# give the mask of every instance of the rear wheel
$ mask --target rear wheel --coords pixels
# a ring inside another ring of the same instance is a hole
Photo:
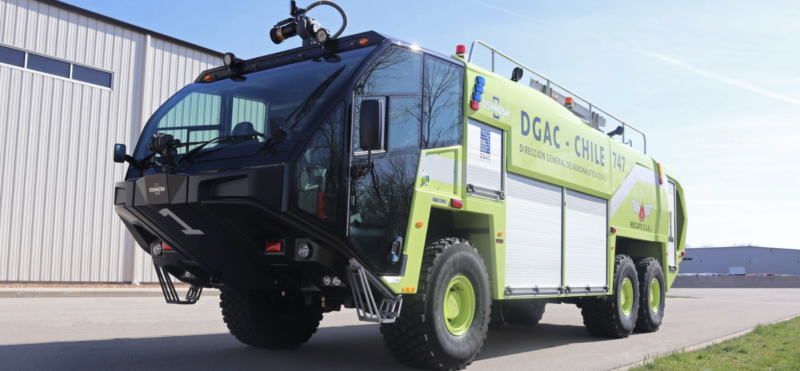
[[[662,268],[660,263],[655,258],[649,257],[639,261],[636,267],[637,269],[640,292],[640,301],[638,317],[636,324],[636,330],[644,332],[654,332],[659,329],[663,319],[665,306],[666,287]]]
[[[303,296],[286,296],[281,292],[277,291],[269,292],[253,292],[241,293],[223,289],[220,298],[220,306],[222,310],[223,318],[229,330],[240,342],[255,347],[273,349],[291,349],[296,348],[308,341],[316,331],[322,318],[323,308],[317,305],[305,305]]]
[[[626,338],[632,333],[635,327],[639,310],[639,282],[635,265],[629,256],[618,255],[615,260],[614,291],[612,295],[599,298],[586,297],[581,300],[582,314],[587,331],[594,336],[617,338]]]
[[[546,303],[533,300],[509,300],[504,301],[503,310],[503,317],[506,323],[520,325],[534,325],[539,323],[542,318],[545,311]]]
[[[426,247],[417,295],[406,297],[399,317],[395,323],[382,325],[381,329],[386,346],[397,360],[412,367],[446,370],[460,370],[471,364],[483,345],[489,324],[491,302],[488,276],[483,260],[474,247],[467,241],[449,237]]]

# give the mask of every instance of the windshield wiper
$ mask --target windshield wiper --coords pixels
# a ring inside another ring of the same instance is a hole
[[[178,163],[179,164],[184,162],[190,160],[192,156],[208,145],[212,143],[220,143],[231,140],[240,139],[251,139],[255,137],[264,137],[264,134],[260,133],[256,133],[252,134],[234,135],[220,136],[207,141],[196,142],[186,143],[182,143],[181,146],[189,146],[196,145],[198,146],[192,149],[182,156]],[[206,152],[211,153],[218,151],[217,150]]]
[[[344,70],[346,66],[343,66],[336,70],[314,90],[294,111],[287,116],[285,120],[288,124],[290,118],[294,115],[299,112],[298,116],[294,119],[294,123],[291,124],[290,128],[293,129],[296,124],[311,110],[318,100],[328,88]]]

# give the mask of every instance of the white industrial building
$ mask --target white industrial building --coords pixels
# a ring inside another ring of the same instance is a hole
[[[149,116],[167,99],[194,79],[201,71],[223,64],[220,53],[57,1],[49,0],[0,0],[0,281],[147,282],[156,280],[149,258],[135,243],[114,212],[112,198],[114,183],[123,179],[125,166],[112,162],[113,143],[125,143],[132,148]]]
[[[686,255],[680,265],[680,274],[700,274],[705,273],[728,274],[767,274],[790,275],[800,275],[800,250],[750,246],[734,246],[732,247],[704,248],[694,248],[686,249]]]

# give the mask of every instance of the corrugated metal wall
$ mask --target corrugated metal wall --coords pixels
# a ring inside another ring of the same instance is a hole
[[[145,74],[143,88],[142,119],[140,125],[139,132],[141,132],[148,118],[170,97],[196,78],[198,74],[204,70],[217,66],[222,65],[222,60],[213,56],[150,37],[150,46],[146,53]],[[156,282],[157,278],[149,255],[137,246],[134,250],[135,264],[132,280],[139,282]],[[136,242],[130,242],[131,246]]]
[[[113,211],[112,202],[113,183],[123,178],[124,166],[110,162],[113,143],[126,143],[132,148],[146,119],[165,100],[195,78],[203,70],[222,63],[219,58],[31,0],[0,0],[0,44],[113,72],[113,90],[0,64],[0,214],[0,281],[84,281],[115,282],[136,280],[153,281],[152,267],[133,260],[144,258]]]

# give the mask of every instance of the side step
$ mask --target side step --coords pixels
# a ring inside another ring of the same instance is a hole
[[[367,271],[354,259],[350,259],[349,272],[353,294],[353,298],[356,308],[359,320],[370,322],[376,322],[381,324],[388,323],[394,323],[399,315],[402,305],[403,299],[401,295],[395,295],[386,289],[374,275]],[[380,291],[383,296],[381,300],[380,306],[377,305],[369,283],[371,283]]]
[[[158,276],[159,282],[166,301],[169,304],[179,304],[183,305],[188,304],[194,304],[199,300],[202,293],[202,287],[195,286],[191,286],[184,300],[181,300],[174,286],[169,273],[161,267],[155,264],[154,267]]]

